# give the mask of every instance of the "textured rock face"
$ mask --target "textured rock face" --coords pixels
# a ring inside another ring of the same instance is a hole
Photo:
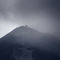
[[[14,56],[16,60],[33,60],[32,55],[32,50],[28,50],[27,48],[17,48],[16,50],[15,48]]]

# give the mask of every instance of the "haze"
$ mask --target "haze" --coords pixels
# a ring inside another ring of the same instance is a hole
[[[60,1],[56,0],[0,0],[0,37],[1,37],[13,30],[15,28],[19,26],[26,25],[27,25],[41,32],[48,33],[52,34],[58,37],[60,37],[60,22],[59,18],[60,14],[59,16],[60,9],[59,7],[60,7],[59,3]]]

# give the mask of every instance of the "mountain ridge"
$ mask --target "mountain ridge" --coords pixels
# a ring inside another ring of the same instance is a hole
[[[30,50],[31,52],[37,50],[38,51],[37,54],[39,51],[41,51],[39,54],[42,52],[43,55],[43,52],[45,52],[45,54],[48,54],[49,53],[50,54],[50,53],[54,55],[55,54],[55,55],[60,56],[60,48],[59,47],[60,47],[60,42],[57,41],[57,39],[54,37],[48,34],[40,33],[39,31],[36,30],[27,26],[22,26],[15,29],[0,39],[0,47],[1,49],[6,49],[10,47],[12,49],[14,48],[15,50],[19,48],[24,48]],[[42,51],[44,51],[42,52]],[[48,52],[48,53],[47,53]],[[47,56],[48,56],[48,55]]]

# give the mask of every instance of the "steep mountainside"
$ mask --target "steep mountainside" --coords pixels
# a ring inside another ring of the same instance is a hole
[[[34,29],[27,26],[23,26],[19,27],[15,29],[0,39],[0,60],[16,60],[14,59],[19,60],[30,60],[28,59],[33,60],[60,60],[60,42],[57,41],[59,40],[55,37],[49,34],[42,33]]]

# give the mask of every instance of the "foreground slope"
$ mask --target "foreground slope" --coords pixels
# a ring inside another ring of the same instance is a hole
[[[16,60],[14,59],[21,60],[30,60],[28,59],[33,60],[60,60],[60,41],[59,43],[57,38],[53,36],[48,34],[42,33],[39,32],[34,29],[27,26],[22,26],[20,27],[19,27],[15,29],[11,32],[6,35],[0,39],[0,60]]]

